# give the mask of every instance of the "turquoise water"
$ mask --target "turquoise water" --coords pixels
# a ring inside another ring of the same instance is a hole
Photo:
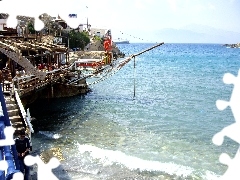
[[[38,119],[34,126],[39,132],[33,135],[33,143],[36,149],[44,150],[53,147],[61,147],[66,160],[62,162],[62,166],[66,171],[57,174],[60,179],[169,179],[214,179],[223,174],[228,167],[220,163],[218,159],[221,153],[226,152],[233,158],[239,145],[230,139],[226,138],[222,146],[217,146],[212,143],[212,137],[222,129],[235,121],[229,107],[221,112],[216,107],[215,103],[217,99],[229,100],[233,86],[224,84],[222,80],[223,74],[229,72],[236,76],[240,66],[240,49],[234,49],[226,48],[218,44],[165,44],[136,58],[136,69],[131,61],[112,77],[90,87],[93,91],[84,96],[46,100],[39,100],[30,107],[31,115]],[[126,54],[131,55],[152,46],[154,44],[122,44],[118,47]],[[135,98],[134,95],[134,80],[135,82]]]

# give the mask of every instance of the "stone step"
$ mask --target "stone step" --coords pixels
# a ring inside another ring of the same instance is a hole
[[[15,104],[15,100],[12,98],[5,98],[6,105],[7,104]]]
[[[23,122],[21,117],[19,116],[20,110],[19,112],[18,105],[16,103],[15,99],[10,96],[5,95],[4,97],[5,99],[6,106],[8,113],[9,119],[13,128],[14,128],[14,138],[16,138],[21,130],[25,128],[25,126]]]
[[[23,123],[21,122],[14,122],[13,124],[12,122],[12,127],[15,127],[13,128],[18,127],[23,127]]]
[[[14,136],[17,137],[17,136],[20,131],[21,130],[25,128],[25,126],[23,122],[21,117],[19,115],[20,111],[19,113],[18,105],[17,105],[15,100],[13,100],[15,99],[10,97],[12,96],[6,96],[5,94],[5,100],[8,113],[9,119],[11,123],[11,124],[15,131]]]
[[[17,122],[22,122],[22,118],[18,115],[16,116],[10,116],[9,119],[12,123]]]
[[[14,109],[12,110],[8,110],[8,113],[9,117],[14,116],[18,116],[19,114],[19,110],[18,109]]]
[[[18,108],[19,107],[15,104],[6,104],[7,111],[8,110],[13,110]]]

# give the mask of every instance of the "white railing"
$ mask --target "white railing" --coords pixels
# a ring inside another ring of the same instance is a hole
[[[22,103],[18,93],[16,89],[15,91],[15,97],[20,110],[23,118],[25,122],[26,126],[27,124],[29,128],[31,132],[31,133],[35,133],[34,132],[31,122],[31,118],[30,114],[29,109],[27,109],[27,113],[25,110]]]

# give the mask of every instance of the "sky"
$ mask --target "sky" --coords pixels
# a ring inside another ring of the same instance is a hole
[[[82,23],[86,23],[87,17],[92,27],[100,28],[111,29],[113,37],[118,37],[128,39],[134,36],[145,40],[149,39],[154,40],[158,37],[150,34],[166,28],[183,29],[192,25],[201,25],[201,28],[206,27],[214,27],[212,28],[236,32],[240,33],[240,0],[60,0],[62,1],[54,0],[49,1],[41,0],[45,7],[48,5],[51,9],[51,13],[58,14],[60,10],[67,14],[74,13],[78,15],[78,20]],[[22,2],[28,0],[0,0],[0,11],[7,9],[1,6],[1,2]],[[58,2],[67,2],[63,5]],[[15,11],[11,5],[11,9]]]
[[[89,21],[93,26],[100,27],[107,27],[113,30],[113,35],[119,36],[119,31],[124,32],[124,35],[127,34],[138,36],[140,38],[148,39],[146,31],[147,32],[160,30],[165,28],[184,29],[184,27],[194,24],[195,25],[207,26],[211,27],[240,33],[240,0],[104,0],[96,2],[89,0],[87,5]],[[130,38],[127,35],[126,38]]]

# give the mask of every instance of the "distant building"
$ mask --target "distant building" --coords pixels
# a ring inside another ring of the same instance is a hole
[[[8,28],[6,24],[7,16],[9,16],[3,13],[0,13],[0,36],[16,36],[17,34],[17,29],[15,28]]]
[[[68,27],[67,23],[58,16],[57,18],[55,17],[53,18],[55,22],[60,23],[58,24],[64,28],[62,29],[66,29]]]
[[[7,16],[6,14],[0,13],[0,31],[3,31],[4,30],[6,26],[6,22]]]
[[[79,27],[79,32],[88,31],[90,29],[91,25],[89,24],[80,24]]]
[[[22,20],[18,20],[18,23],[16,27],[14,28],[7,27],[6,20],[7,22],[7,16],[9,15],[2,13],[0,13],[0,35],[5,36],[23,36],[26,31],[26,22],[25,22]]]
[[[0,17],[0,31],[3,31],[6,26],[6,19],[1,19]]]
[[[92,27],[90,31],[91,35],[95,35],[100,37],[101,38],[105,36],[107,30],[105,29],[93,28]]]
[[[62,26],[64,30],[69,31],[74,30],[70,27],[69,27],[65,21],[60,18],[60,16],[56,17],[58,18],[55,17],[53,18],[55,22],[60,23],[58,24]],[[91,25],[87,23],[88,24],[79,24],[78,28],[74,29],[76,31],[82,32],[85,31],[90,31]]]

